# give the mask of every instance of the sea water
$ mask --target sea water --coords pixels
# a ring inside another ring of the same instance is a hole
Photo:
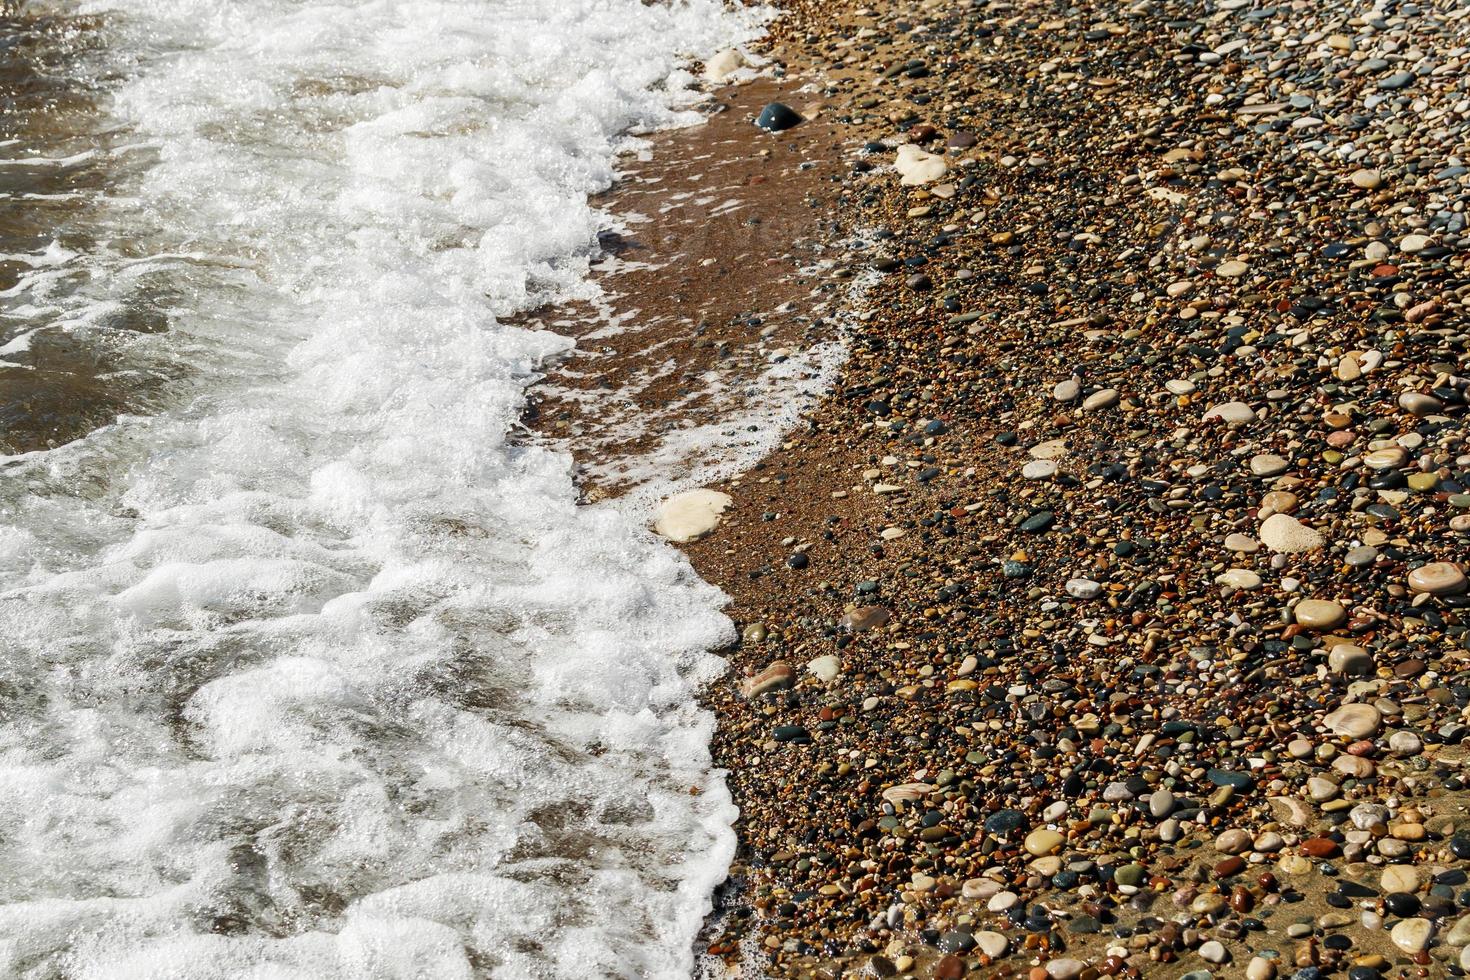
[[[707,753],[713,720],[692,698],[724,665],[710,650],[732,637],[718,594],[625,509],[579,506],[568,456],[515,435],[526,387],[567,341],[498,320],[543,303],[583,297],[600,217],[587,197],[608,184],[628,133],[691,121],[688,59],[749,38],[758,19],[709,0],[88,0],[54,9],[88,19],[103,38],[81,68],[96,87],[116,174],[88,211],[96,232],[85,250],[38,244],[33,270],[66,269],[78,287],[49,295],[39,331],[94,329],[115,298],[144,283],[169,328],[148,338],[147,358],[177,379],[161,410],[125,416],[77,441],[0,463],[0,976],[76,978],[687,977],[696,933],[734,849],[733,808]],[[10,301],[33,302],[39,280],[22,278]]]

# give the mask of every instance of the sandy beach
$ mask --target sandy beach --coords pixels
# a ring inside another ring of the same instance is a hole
[[[1264,977],[1458,976],[1470,932],[1467,880],[1465,546],[1470,524],[1470,457],[1465,442],[1464,224],[1466,11],[1444,1],[1347,10],[1309,3],[835,3],[790,4],[767,49],[805,122],[779,135],[748,131],[746,153],[826,155],[823,177],[751,203],[759,218],[785,215],[791,241],[825,240],[829,283],[874,277],[848,318],[848,360],[832,389],[757,467],[711,486],[734,500],[717,529],[685,548],[700,575],[729,593],[740,634],[729,676],[705,692],[720,721],[714,750],[741,811],[741,849],[706,943],[733,976]],[[769,96],[720,95],[748,127]],[[671,308],[702,308],[716,289],[694,284]],[[699,129],[667,138],[698,145]]]

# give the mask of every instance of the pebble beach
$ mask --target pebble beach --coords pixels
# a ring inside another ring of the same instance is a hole
[[[683,503],[685,550],[701,576],[728,592],[740,639],[705,698],[720,720],[713,751],[740,812],[740,850],[701,943],[710,975],[799,977],[1268,978],[1460,976],[1470,967],[1469,601],[1470,449],[1466,439],[1466,153],[1470,8],[1449,0],[1347,5],[1263,0],[867,3],[796,1],[762,47],[767,72],[800,84],[784,131],[750,136],[773,151],[815,126],[829,133],[841,166],[801,198],[838,259],[821,270],[830,291],[863,282],[846,334],[847,360],[833,388],[756,467]]]

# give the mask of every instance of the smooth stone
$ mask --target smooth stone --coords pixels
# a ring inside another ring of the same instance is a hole
[[[778,660],[759,673],[745,679],[742,683],[743,693],[748,697],[755,697],[773,690],[789,687],[793,682],[795,674],[790,665]]]
[[[1228,951],[1223,944],[1216,940],[1210,940],[1201,945],[1198,950],[1199,956],[1207,962],[1214,964],[1222,964],[1228,962],[1230,957]]]
[[[1220,264],[1215,271],[1217,275],[1227,278],[1237,278],[1243,275],[1248,271],[1248,267],[1247,263],[1237,260],[1231,260]]]
[[[1373,657],[1365,648],[1351,644],[1340,643],[1333,646],[1328,652],[1328,667],[1334,673],[1346,676],[1372,676],[1375,666]]]
[[[1115,389],[1101,389],[1086,397],[1082,404],[1083,411],[1090,411],[1110,407],[1119,401],[1119,392]]]
[[[1412,756],[1420,754],[1423,750],[1423,741],[1418,735],[1409,731],[1398,731],[1389,736],[1388,747],[1392,753],[1403,756]]]
[[[1342,706],[1324,717],[1324,724],[1336,735],[1357,740],[1370,737],[1378,732],[1382,723],[1382,713],[1373,704],[1351,703]]]
[[[1320,549],[1325,545],[1325,540],[1319,532],[1304,525],[1291,516],[1278,513],[1270,516],[1262,523],[1259,533],[1260,541],[1274,552],[1285,554],[1308,552]]]
[[[1281,456],[1273,454],[1260,454],[1251,458],[1249,465],[1251,471],[1255,476],[1262,477],[1276,476],[1285,471],[1289,466],[1289,462]]]
[[[1090,579],[1080,578],[1068,580],[1064,587],[1067,594],[1075,598],[1086,600],[1097,597],[1101,591],[1101,584]]]
[[[665,500],[656,512],[654,528],[657,533],[670,540],[681,543],[695,542],[712,532],[721,522],[721,516],[733,503],[733,498],[724,493],[706,489],[699,489],[678,494]]]
[[[1236,532],[1230,534],[1225,538],[1224,545],[1230,551],[1243,554],[1253,554],[1259,550],[1261,544],[1255,539],[1242,533]]]
[[[1152,793],[1148,799],[1149,812],[1153,817],[1161,819],[1168,816],[1174,809],[1176,800],[1174,794],[1166,789],[1159,789]]]
[[[1065,839],[1062,834],[1047,828],[1039,828],[1030,832],[1023,841],[1024,849],[1033,856],[1040,857],[1049,854],[1063,843]]]
[[[1277,973],[1275,965],[1271,960],[1261,956],[1255,956],[1247,964],[1244,975],[1247,980],[1275,980]]]
[[[1186,379],[1172,379],[1165,382],[1165,388],[1168,392],[1177,396],[1182,396],[1192,394],[1197,390],[1197,386],[1192,382]]]
[[[1401,467],[1407,462],[1408,456],[1407,452],[1400,446],[1388,446],[1368,452],[1363,457],[1363,466],[1376,471],[1384,471]]]
[[[1451,562],[1433,562],[1410,571],[1407,581],[1411,591],[1417,594],[1446,595],[1457,595],[1466,591],[1467,577],[1458,564]]]
[[[1340,604],[1332,600],[1302,599],[1293,608],[1293,615],[1296,623],[1310,629],[1333,629],[1347,620],[1347,610]]]
[[[1250,406],[1242,402],[1235,401],[1217,404],[1205,412],[1203,419],[1208,420],[1217,418],[1228,423],[1242,423],[1251,421],[1255,419],[1255,412]]]
[[[1081,382],[1074,378],[1060,382],[1054,386],[1052,393],[1053,398],[1060,402],[1069,402],[1076,399],[1081,394]]]
[[[705,64],[704,75],[706,79],[716,82],[722,82],[729,78],[742,68],[747,67],[748,62],[743,53],[736,48],[728,48],[719,52],[708,60]]]
[[[1421,918],[1410,918],[1397,923],[1390,932],[1390,939],[1400,949],[1411,954],[1420,952],[1427,948],[1432,932],[1432,924],[1430,920]]]
[[[1297,495],[1289,491],[1276,490],[1266,493],[1261,500],[1261,507],[1276,513],[1291,513],[1299,506],[1299,500]]]
[[[1380,878],[1380,889],[1387,893],[1399,892],[1412,893],[1418,890],[1420,879],[1417,869],[1408,865],[1390,865],[1384,869]]]
[[[1068,957],[1049,960],[1045,965],[1046,974],[1049,980],[1076,980],[1087,968],[1087,964],[1079,959]]]
[[[1364,169],[1359,169],[1352,174],[1350,178],[1353,185],[1361,189],[1370,190],[1378,188],[1382,183],[1382,178],[1378,170]]]
[[[1437,413],[1442,409],[1443,403],[1437,398],[1424,392],[1406,392],[1398,397],[1398,406],[1413,416],[1422,417]]]
[[[976,949],[993,960],[1002,958],[1008,952],[1010,944],[1009,939],[1001,933],[988,930],[983,930],[972,933]]]
[[[852,633],[859,633],[885,625],[891,618],[891,613],[885,608],[877,606],[862,606],[854,609],[844,614],[839,620],[839,626],[846,631]]]
[[[1244,590],[1253,590],[1259,588],[1262,584],[1262,580],[1259,574],[1249,569],[1231,568],[1216,578],[1216,583],[1233,588]]]
[[[769,132],[780,132],[794,127],[803,121],[803,117],[784,104],[778,102],[774,102],[765,106],[757,118],[756,125],[760,128]]]

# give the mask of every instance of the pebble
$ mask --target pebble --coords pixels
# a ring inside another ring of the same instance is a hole
[[[1338,736],[1353,739],[1364,739],[1376,734],[1382,725],[1382,715],[1378,708],[1370,704],[1353,703],[1344,705],[1325,716],[1324,721],[1329,730]]]
[[[681,543],[693,542],[706,536],[718,527],[724,514],[733,504],[733,497],[722,492],[705,489],[699,489],[678,494],[665,500],[655,513],[654,528],[657,533],[670,540]]]
[[[1277,513],[1270,516],[1262,523],[1258,532],[1261,542],[1272,551],[1281,554],[1294,554],[1318,550],[1324,547],[1326,541],[1320,533],[1304,525],[1296,519],[1286,514]]]

